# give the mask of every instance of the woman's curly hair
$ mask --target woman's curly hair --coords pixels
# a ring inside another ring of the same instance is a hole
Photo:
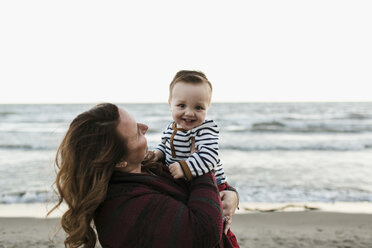
[[[63,201],[67,204],[68,209],[63,215],[61,219],[61,224],[67,235],[64,242],[66,247],[95,247],[96,241],[96,235],[94,228],[93,220],[95,212],[98,207],[105,199],[109,182],[116,164],[123,160],[127,154],[127,149],[126,140],[119,135],[116,129],[120,121],[119,110],[116,105],[109,103],[105,103],[97,105],[91,109],[77,116],[70,125],[66,134],[57,151],[55,162],[57,169],[57,174],[55,184],[58,197],[58,202],[48,214],[60,206]],[[143,163],[150,167],[158,167],[153,163],[145,162]],[[147,160],[152,160],[151,152],[147,157]]]

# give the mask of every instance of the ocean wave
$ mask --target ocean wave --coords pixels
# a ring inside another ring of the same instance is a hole
[[[0,116],[6,116],[18,114],[16,112],[4,111],[5,112],[0,112]]]
[[[246,202],[335,202],[339,201],[346,202],[357,202],[361,201],[372,202],[372,192],[367,190],[353,187],[336,187],[332,188],[328,187],[320,188],[310,188],[305,186],[295,185],[279,186],[281,185],[273,185],[269,183],[266,185],[252,185],[244,181],[239,180],[232,183],[239,189],[240,200]],[[31,203],[35,203],[56,202],[57,196],[51,191],[22,191],[20,192],[16,192],[0,195],[0,204]]]
[[[329,123],[313,122],[309,123],[303,122],[288,122],[288,123],[277,121],[271,121],[269,122],[263,122],[253,123],[250,129],[251,132],[277,132],[300,133],[351,133],[372,132],[372,127],[371,123],[351,123],[347,122],[341,123]],[[240,129],[246,131],[248,129]]]
[[[33,150],[34,148],[30,145],[12,145],[14,144],[2,145],[0,143],[0,149],[18,149]]]
[[[221,131],[225,132],[234,133],[355,133],[372,132],[372,121],[353,121],[349,120],[345,121],[291,121],[282,119],[284,120],[260,121],[242,121],[239,123],[223,123],[220,126]]]
[[[0,149],[11,150],[46,150],[57,149],[57,147],[50,147],[37,145],[21,144],[0,144]]]
[[[230,125],[223,129],[223,130],[227,132],[231,132],[242,133],[249,131],[250,131],[250,128],[244,127],[246,126],[238,125]]]
[[[16,192],[5,194],[0,195],[0,204],[4,204],[23,203],[34,203],[47,202],[51,201],[53,196],[52,192],[44,191],[33,191],[29,192],[25,191],[20,191],[22,192]]]
[[[324,119],[321,120],[370,120],[372,119],[372,115],[367,113],[364,114],[355,112],[351,112],[351,113],[342,114],[338,114],[334,116],[329,115]],[[283,120],[292,121],[308,121],[311,116],[305,115],[289,115],[291,116],[287,116],[283,117]],[[318,116],[315,118],[312,119],[318,119],[320,120],[321,118],[322,117]]]
[[[358,113],[349,113],[346,119],[362,120],[372,119],[372,116],[364,114]]]
[[[338,144],[336,143],[330,144],[332,143],[326,144],[328,143],[322,144],[292,144],[285,142],[281,144],[275,144],[271,143],[261,144],[248,144],[250,145],[242,144],[237,145],[233,144],[221,144],[220,147],[221,150],[228,150],[247,151],[245,152],[254,151],[359,151],[372,149],[372,144],[346,144],[342,143]]]
[[[254,123],[252,126],[251,130],[254,131],[275,131],[280,130],[286,127],[286,125],[278,121],[271,121],[273,122],[268,122]]]
[[[250,185],[244,182],[237,182],[236,185],[239,189],[241,201],[248,202],[362,202],[360,201],[368,202],[372,202],[372,192],[366,190],[354,188],[349,188],[345,187],[341,188],[309,188],[305,186],[277,186],[268,185],[266,186],[261,186]]]

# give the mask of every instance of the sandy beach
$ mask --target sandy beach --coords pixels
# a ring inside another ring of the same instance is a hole
[[[334,213],[329,212],[307,211],[301,212],[250,213],[240,214],[236,214],[233,219],[232,229],[238,238],[240,246],[243,248],[297,247],[342,248],[368,248],[372,247],[372,214],[366,214]],[[36,247],[40,248],[63,247],[63,231],[60,231],[55,237],[54,234],[58,229],[59,218],[44,219],[40,218],[26,218],[4,217],[0,219],[0,248]]]

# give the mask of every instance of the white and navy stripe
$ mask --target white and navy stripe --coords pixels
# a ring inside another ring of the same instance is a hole
[[[165,161],[167,166],[175,162],[185,160],[193,176],[200,176],[210,171],[214,171],[218,184],[226,183],[226,177],[222,167],[222,164],[219,158],[219,148],[218,144],[219,138],[219,129],[216,123],[212,120],[205,120],[200,126],[188,131],[183,131],[177,130],[173,138],[173,145],[176,157],[172,157],[172,149],[170,141],[172,135],[175,130],[172,127],[175,122],[171,122],[163,133],[161,143],[155,148],[161,151],[165,156]],[[191,146],[191,141],[194,136],[195,140],[195,147],[198,151],[190,155]]]

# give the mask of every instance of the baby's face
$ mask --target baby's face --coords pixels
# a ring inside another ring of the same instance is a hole
[[[172,97],[169,104],[171,109],[173,119],[177,124],[177,128],[182,128],[186,130],[190,130],[200,125],[204,122],[210,103],[211,95],[211,91],[209,85],[205,83],[200,83],[196,84],[181,82],[177,82],[174,86],[172,92]]]

